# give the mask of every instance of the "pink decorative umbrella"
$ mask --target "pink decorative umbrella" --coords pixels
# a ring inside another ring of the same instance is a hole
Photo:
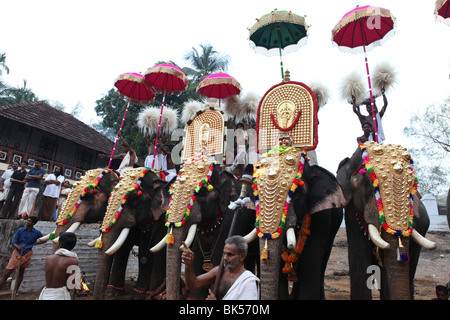
[[[236,79],[220,70],[219,72],[212,74],[201,81],[197,87],[196,92],[201,95],[211,98],[215,98],[219,99],[219,108],[220,106],[220,99],[222,99],[234,95],[238,95],[241,91],[241,87],[239,83]]]
[[[108,165],[108,169],[110,167],[120,134],[122,130],[123,126],[129,107],[130,103],[141,105],[145,105],[155,98],[155,94],[152,88],[148,86],[143,75],[136,73],[124,73],[119,76],[115,81],[114,85],[117,89],[120,95],[124,97],[128,98],[128,102],[115,142],[110,159]]]
[[[436,20],[446,24],[450,26],[450,0],[437,0],[435,4],[435,10],[434,14],[436,18]]]
[[[163,96],[159,121],[155,143],[154,155],[152,165],[152,169],[153,169],[155,161],[162,116],[163,111],[164,107],[164,103],[166,94],[178,94],[182,92],[186,89],[188,83],[188,79],[181,69],[174,65],[170,63],[164,63],[162,64],[158,64],[148,69],[144,77],[147,83],[158,93],[163,93]]]
[[[353,53],[357,53],[364,52],[372,110],[376,143],[378,138],[371,82],[366,51],[373,49],[374,47],[382,45],[388,38],[394,34],[395,24],[395,19],[391,14],[389,10],[379,7],[366,6],[362,7],[357,7],[344,15],[337,25],[332,29],[332,39],[333,45],[337,46],[341,51]]]

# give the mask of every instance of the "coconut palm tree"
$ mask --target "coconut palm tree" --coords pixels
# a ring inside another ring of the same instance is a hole
[[[201,53],[199,53],[197,49],[193,47],[191,52],[190,50],[185,56],[184,59],[190,62],[193,68],[187,67],[183,68],[183,72],[188,76],[192,76],[194,82],[198,82],[213,73],[219,71],[219,69],[226,70],[229,63],[229,56],[222,56],[215,50],[211,44],[207,44],[205,45],[200,45]]]
[[[6,54],[5,53],[1,53],[0,56],[0,77],[2,74],[2,68],[8,75],[9,73],[9,69],[6,65],[5,62],[6,58]]]

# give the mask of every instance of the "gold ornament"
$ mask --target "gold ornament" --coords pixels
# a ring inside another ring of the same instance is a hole
[[[410,194],[415,180],[415,176],[410,163],[411,156],[402,146],[389,144],[385,145],[378,144],[374,142],[366,142],[365,145],[369,158],[379,182],[380,195],[383,202],[384,213],[387,225],[392,229],[404,231],[408,229],[410,216],[411,205]]]

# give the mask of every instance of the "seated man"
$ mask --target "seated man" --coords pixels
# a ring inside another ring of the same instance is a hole
[[[259,279],[251,272],[245,269],[244,262],[247,254],[248,246],[245,240],[242,236],[235,235],[226,239],[223,254],[224,272],[218,288],[217,298],[210,289],[209,294],[206,300],[215,300],[218,298],[224,300],[259,300]],[[187,246],[183,241],[183,244],[185,249],[182,254],[182,258],[185,264],[185,278],[187,290],[195,290],[209,286],[215,283],[219,268],[218,266],[212,269],[207,273],[196,276],[192,267],[193,264],[194,254]]]
[[[69,232],[64,232],[59,235],[59,247],[53,255],[47,257],[45,265],[45,271],[46,285],[41,292],[38,300],[71,300],[71,297],[67,287],[67,282],[73,271],[78,272],[78,259],[77,254],[71,251],[76,246],[76,234]]]
[[[373,141],[373,132],[371,123],[366,121],[362,124],[362,128],[364,133],[362,136],[358,137],[357,138],[357,142],[360,143],[364,143],[368,141]]]

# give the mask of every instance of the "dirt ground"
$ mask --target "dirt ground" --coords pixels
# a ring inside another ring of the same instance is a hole
[[[432,231],[427,233],[427,238],[437,243],[437,249],[432,251],[422,249],[418,267],[416,272],[415,289],[415,300],[430,300],[435,297],[435,285],[445,285],[450,279],[450,232],[444,232]],[[350,300],[350,284],[347,251],[347,242],[345,229],[341,228],[336,236],[326,272],[325,278],[326,300]],[[126,285],[125,294],[112,297],[107,297],[107,300],[130,300],[136,298],[132,292],[133,282],[129,280]],[[19,293],[15,300],[35,300],[38,296],[40,292],[34,292],[30,293]],[[92,292],[87,296],[74,297],[77,300],[93,300]],[[373,294],[373,300],[379,300],[379,293],[374,289]],[[9,300],[10,296],[1,296],[0,300]]]

